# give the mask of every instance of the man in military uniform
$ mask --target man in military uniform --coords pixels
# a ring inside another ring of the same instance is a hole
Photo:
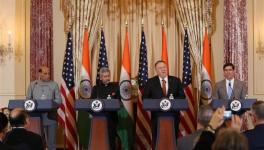
[[[41,66],[39,70],[39,80],[36,80],[30,83],[27,93],[27,99],[42,100],[52,100],[58,104],[60,104],[62,100],[61,101],[61,97],[58,85],[56,82],[50,80],[50,69],[45,66]],[[42,121],[45,135],[46,139],[46,143],[48,147],[48,150],[56,150],[56,131],[57,125],[56,118],[57,120],[57,115],[56,111],[50,111],[52,112],[42,114]]]
[[[112,82],[110,82],[110,71],[108,68],[102,67],[99,72],[99,74],[100,80],[98,84],[93,87],[92,92],[91,98],[94,99],[96,98],[101,99],[120,99],[120,95],[119,88],[118,84],[116,84]],[[118,119],[117,112],[107,112],[108,118],[109,118],[108,123],[108,129],[110,144],[111,149],[115,150],[115,140],[117,136],[117,125]]]

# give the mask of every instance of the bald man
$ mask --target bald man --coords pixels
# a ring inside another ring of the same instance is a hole
[[[12,110],[10,114],[10,125],[12,126],[12,130],[8,132],[4,141],[5,144],[15,149],[32,150],[44,150],[44,147],[41,136],[26,129],[30,126],[29,117],[26,111],[20,108],[15,108],[17,109]]]
[[[42,100],[52,100],[58,104],[62,103],[61,102],[61,97],[58,85],[56,82],[50,80],[50,69],[45,66],[41,66],[39,70],[39,80],[36,80],[30,83],[27,93],[27,99]],[[50,111],[52,112],[42,114],[42,119],[44,131],[48,148],[48,150],[56,150],[56,131],[57,125],[56,118],[57,120],[57,115],[56,111]]]

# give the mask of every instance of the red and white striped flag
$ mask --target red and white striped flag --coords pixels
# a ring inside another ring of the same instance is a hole
[[[142,31],[140,49],[139,68],[138,76],[139,92],[137,104],[137,108],[136,125],[136,149],[141,150],[147,150],[151,149],[151,122],[150,113],[143,110],[142,105],[142,99],[143,89],[145,86],[147,82],[148,78],[148,69],[147,50],[145,36],[143,29]]]
[[[183,61],[183,74],[182,78],[183,86],[187,101],[188,101],[188,109],[185,111],[181,111],[180,126],[181,135],[189,134],[196,130],[197,123],[196,114],[197,114],[196,111],[197,103],[194,97],[193,98],[192,81],[192,77],[191,66],[189,40],[187,31],[185,28],[184,42]]]
[[[75,101],[75,93],[74,89],[75,85],[74,78],[73,54],[72,49],[72,37],[70,32],[69,31],[67,38],[67,42],[65,54],[64,59],[62,74],[62,79],[61,83],[60,88],[62,99],[62,103],[59,108],[58,111],[58,121],[60,126],[64,129],[65,133],[65,138],[68,149],[69,150],[76,150],[77,148],[77,140],[76,119],[76,115],[74,107]]]

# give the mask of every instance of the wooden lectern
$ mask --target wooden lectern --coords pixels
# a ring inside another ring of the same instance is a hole
[[[42,122],[42,113],[45,113],[56,110],[58,106],[59,105],[52,100],[34,100],[35,104],[34,103],[35,107],[33,111],[28,112],[30,116],[30,126],[28,130],[29,130],[36,133],[40,135],[43,135]],[[25,102],[28,100],[23,99],[19,99],[21,100],[15,99],[17,100],[9,100],[8,107],[9,109],[20,108],[25,109]]]
[[[155,146],[155,150],[175,150],[176,148],[176,138],[174,126],[174,119],[173,115],[175,115],[175,111],[185,110],[188,108],[188,104],[187,100],[183,99],[144,99],[143,102],[143,109],[149,111],[157,113],[159,113],[158,118],[157,133],[157,137]]]
[[[90,141],[89,142],[88,149],[91,150],[109,150],[110,148],[109,138],[108,133],[108,119],[106,113],[110,111],[118,111],[120,107],[120,100],[116,99],[79,99],[81,100],[76,100],[75,105],[76,110],[83,110],[92,113],[93,115],[91,123]]]

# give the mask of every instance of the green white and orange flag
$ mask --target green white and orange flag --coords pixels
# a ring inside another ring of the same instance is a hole
[[[201,92],[201,99],[203,104],[209,104],[211,102],[212,98],[212,82],[211,84],[212,78],[212,73],[211,56],[211,52],[210,47],[208,34],[206,28],[205,32],[203,44],[203,48],[202,65],[202,75]]]
[[[119,123],[118,126],[118,133],[121,140],[122,145],[122,149],[124,149],[128,150],[133,148],[134,140],[134,129],[133,110],[133,103],[130,98],[129,98],[131,94],[131,90],[128,90],[132,87],[131,86],[130,80],[131,72],[130,53],[129,48],[128,32],[126,27],[126,29],[125,42],[124,47],[122,64],[120,78],[119,84],[120,86],[120,93],[122,101],[124,107],[121,108],[118,112]]]
[[[90,81],[91,77],[90,61],[89,47],[88,34],[88,32],[86,28],[83,36],[83,44],[82,59],[81,75],[81,80],[85,80],[85,79]]]
[[[82,59],[82,63],[80,75],[81,76],[81,80],[79,86],[79,93],[81,98],[90,98],[91,94],[91,71],[89,45],[88,35],[88,31],[89,30],[85,29],[83,37],[83,42]],[[79,135],[79,143],[81,148],[84,147],[88,147],[89,138],[90,132],[90,126],[91,122],[90,115],[88,112],[84,111],[78,111],[77,128]]]
[[[169,74],[169,70],[168,55],[167,48],[166,35],[164,27],[164,25],[162,25],[162,53],[161,60],[163,60],[167,65],[168,72]]]

